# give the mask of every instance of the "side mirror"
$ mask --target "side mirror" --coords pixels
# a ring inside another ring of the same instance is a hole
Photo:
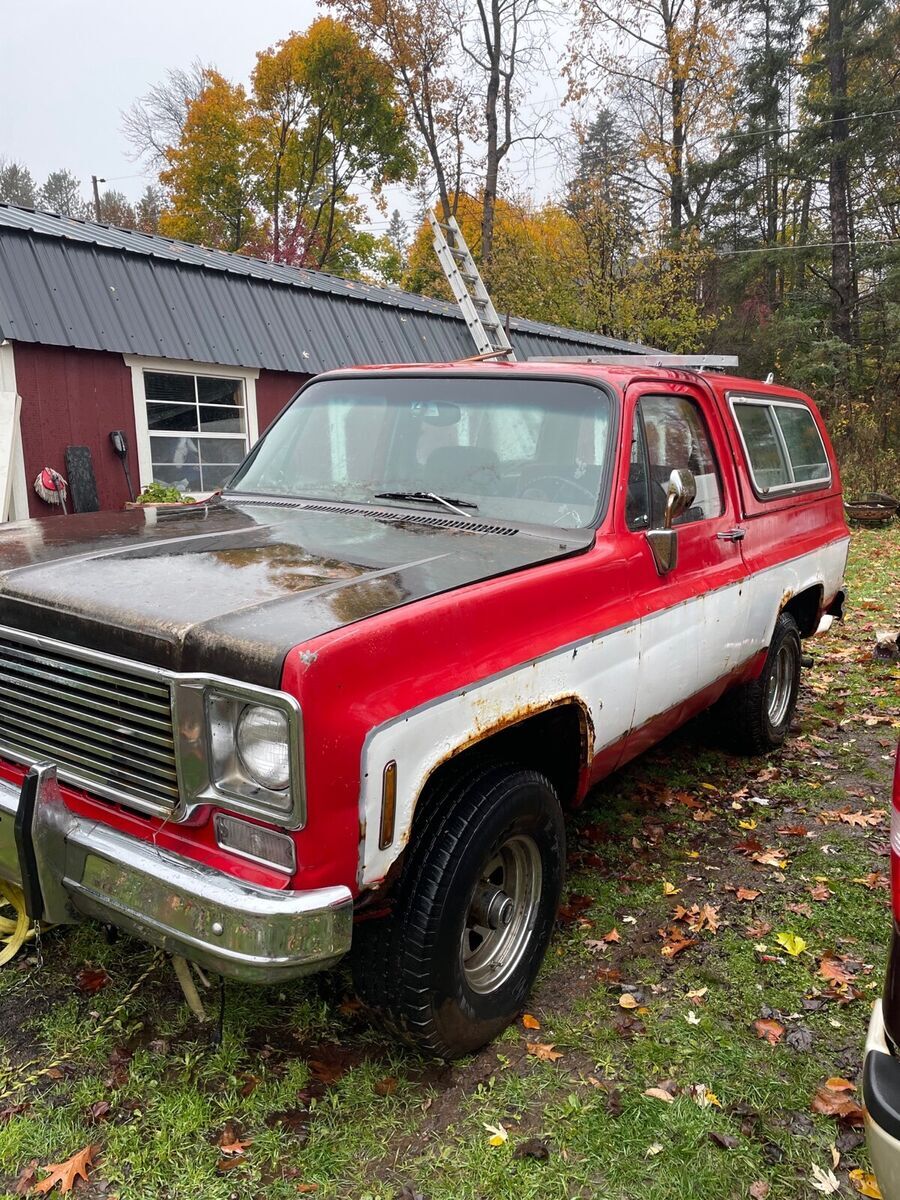
[[[696,482],[691,471],[687,469],[676,469],[671,472],[667,488],[666,499],[666,507],[664,515],[664,529],[670,530],[675,520],[690,508],[696,497]]]
[[[670,475],[666,495],[666,505],[663,520],[663,528],[648,531],[646,535],[659,575],[665,575],[677,565],[677,531],[672,528],[674,521],[691,507],[696,497],[696,482],[691,471],[687,469],[674,469]]]

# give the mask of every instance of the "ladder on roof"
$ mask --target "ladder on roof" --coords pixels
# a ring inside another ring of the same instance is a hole
[[[439,261],[476,346],[479,356],[505,356],[508,362],[517,360],[506,332],[455,218],[451,215],[446,224],[440,222],[430,209],[427,214],[433,235],[433,244]]]

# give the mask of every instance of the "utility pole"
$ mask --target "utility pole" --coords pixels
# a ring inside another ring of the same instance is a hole
[[[103,178],[99,178],[95,175],[91,176],[93,192],[95,218],[97,222],[101,221],[100,194],[98,185],[107,181]]]

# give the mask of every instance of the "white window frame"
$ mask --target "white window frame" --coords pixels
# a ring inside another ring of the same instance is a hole
[[[729,394],[728,399],[733,421],[739,437],[755,494],[761,500],[808,490],[822,490],[831,486],[833,474],[829,457],[817,422],[809,406],[799,401],[793,401],[786,398]],[[735,410],[735,405],[744,405],[770,408],[799,408],[808,414],[819,440],[829,475],[820,479],[801,481],[795,480],[793,463],[777,417],[773,413],[772,420],[774,431],[790,476],[790,482],[762,488],[755,477],[753,463],[740,421]]]
[[[150,434],[143,372],[150,372],[233,379],[242,382],[247,426],[248,449],[252,448],[259,436],[256,389],[260,369],[225,365],[124,355],[124,362],[131,369],[139,485],[141,491],[151,483],[153,478]],[[210,493],[184,493],[198,498]]]

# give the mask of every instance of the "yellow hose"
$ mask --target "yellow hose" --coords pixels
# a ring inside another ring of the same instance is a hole
[[[16,915],[13,919],[0,914],[0,967],[11,961],[26,942],[34,937],[33,924],[26,913],[24,893],[17,885],[0,879],[0,908],[11,907]]]

